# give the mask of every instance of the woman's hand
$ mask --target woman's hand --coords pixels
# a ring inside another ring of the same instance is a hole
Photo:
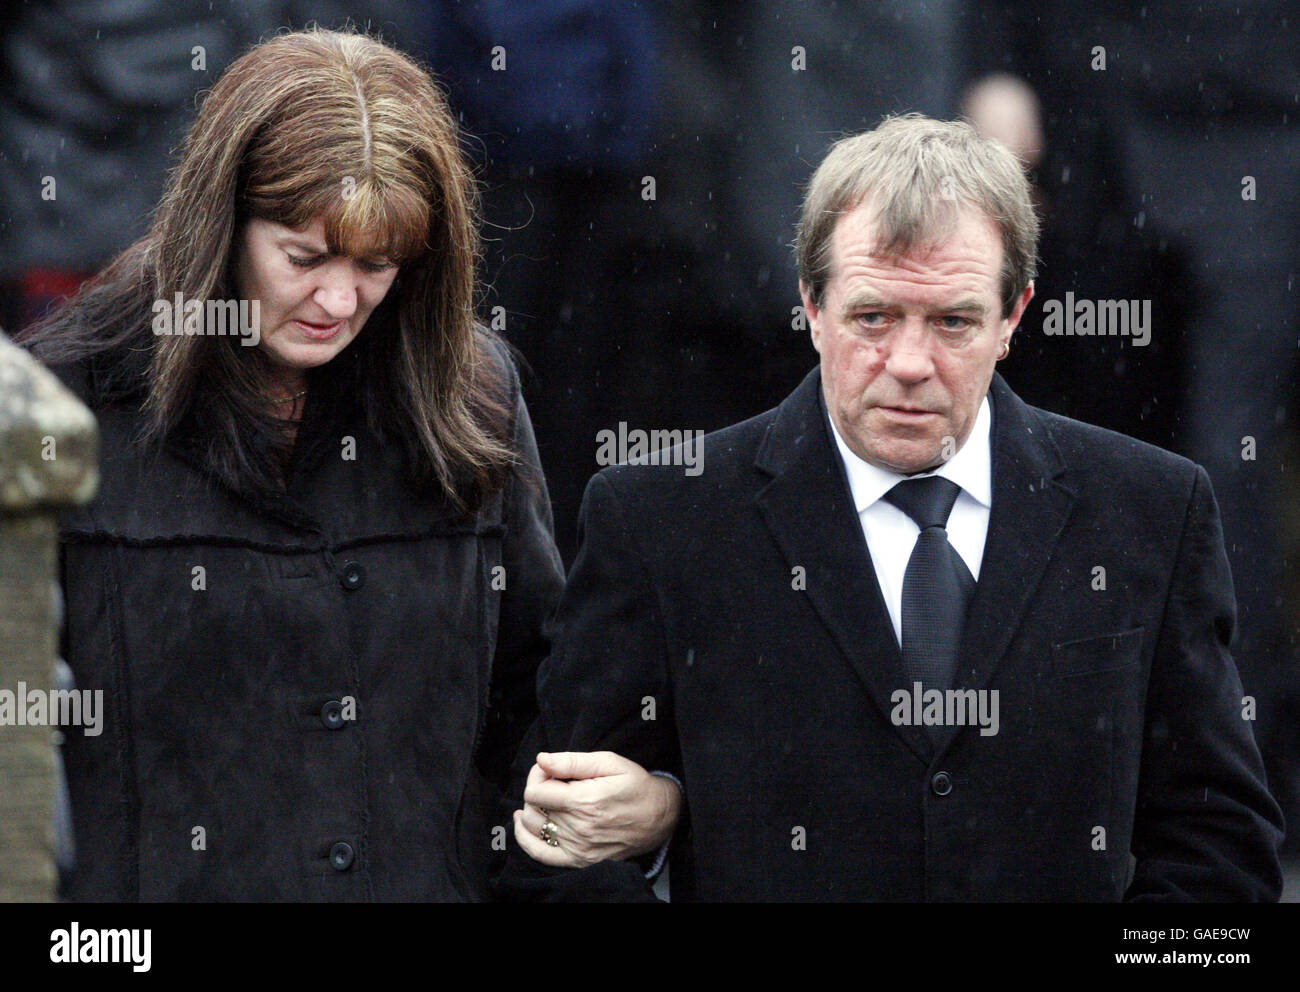
[[[514,833],[519,846],[533,859],[547,866],[581,868],[603,860],[623,860],[657,850],[672,834],[680,814],[682,795],[672,780],[651,774],[639,765],[610,751],[540,753],[527,778],[524,809],[514,812]],[[541,836],[547,820],[554,826],[546,831],[557,844],[548,844]]]

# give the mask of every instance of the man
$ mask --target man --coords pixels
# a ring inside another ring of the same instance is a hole
[[[594,477],[584,499],[581,546],[556,618],[553,654],[538,676],[542,751],[610,750],[681,778],[686,802],[671,850],[673,900],[1277,900],[1282,817],[1268,792],[1228,644],[1234,625],[1233,593],[1214,499],[1204,470],[1159,448],[1026,406],[994,372],[1031,298],[1037,229],[1026,181],[1011,153],[965,126],[908,115],[836,144],[810,181],[797,240],[802,297],[820,364],[777,409],[705,438],[703,472],[691,477],[672,464],[617,466]],[[575,871],[537,867],[514,853],[505,889],[522,897],[643,898],[648,890],[639,865],[605,862]],[[525,852],[546,858],[537,818],[586,784],[563,781],[563,754],[534,769],[515,836]]]

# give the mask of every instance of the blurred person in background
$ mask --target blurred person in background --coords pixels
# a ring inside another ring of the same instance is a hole
[[[1150,299],[1152,306],[1151,344],[1136,348],[1123,338],[1029,336],[1008,362],[1008,379],[1051,408],[1171,447],[1207,468],[1221,510],[1237,605],[1233,646],[1270,782],[1290,824],[1300,819],[1300,629],[1284,578],[1297,572],[1288,555],[1283,508],[1293,502],[1295,483],[1287,484],[1288,431],[1294,437],[1297,328],[1295,231],[1300,224],[1300,132],[1295,123],[1300,85],[1300,41],[1283,3],[1270,0],[1145,5],[1127,0],[1107,0],[1087,7],[1052,1],[985,5],[971,11],[972,74],[984,80],[969,92],[965,109],[987,133],[1004,134],[1038,170],[1046,216],[1040,299]],[[1290,834],[1284,850],[1300,852],[1300,836]]]

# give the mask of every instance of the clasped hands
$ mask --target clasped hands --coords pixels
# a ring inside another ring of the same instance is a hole
[[[582,868],[604,860],[623,860],[659,850],[675,829],[681,810],[682,794],[673,780],[647,772],[642,766],[611,751],[539,753],[528,775],[524,796],[524,809],[514,811],[514,836],[524,852],[541,864],[555,867]],[[546,834],[552,842],[541,839],[547,822]]]

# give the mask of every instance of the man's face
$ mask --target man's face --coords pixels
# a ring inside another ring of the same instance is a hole
[[[870,254],[876,239],[868,205],[861,205],[841,218],[832,235],[830,276],[819,308],[801,285],[813,343],[819,353],[825,400],[834,425],[852,451],[867,462],[905,475],[936,468],[966,442],[988,388],[999,350],[1011,337],[1032,294],[1032,285],[1025,289],[1008,318],[1001,317],[1000,285],[1001,239],[994,221],[974,208],[966,208],[949,238],[895,259]]]

